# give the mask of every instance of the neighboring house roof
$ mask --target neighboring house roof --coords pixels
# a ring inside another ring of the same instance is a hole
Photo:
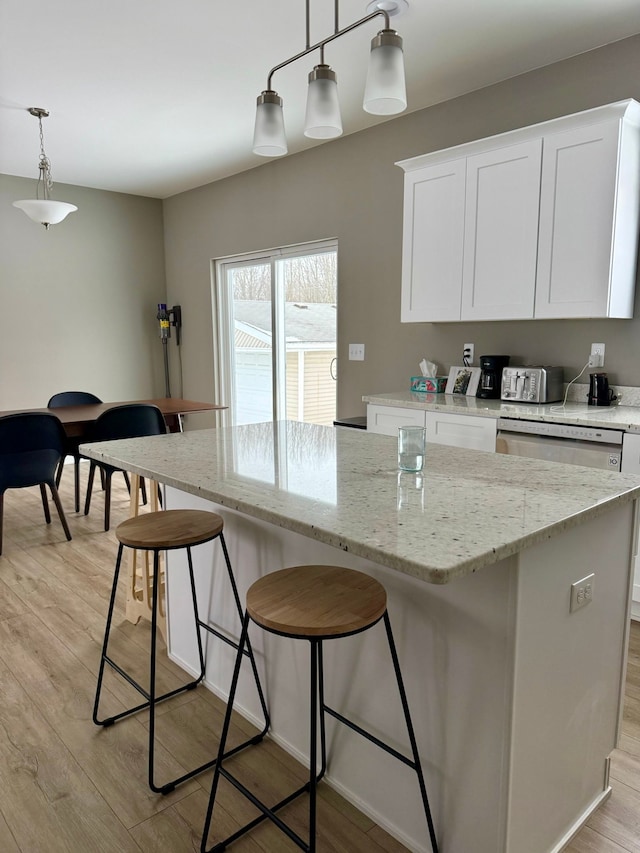
[[[335,304],[319,303],[285,303],[285,327],[287,344],[298,341],[308,343],[334,343],[336,338],[337,308]],[[234,315],[236,327],[236,335],[242,331],[243,336],[252,335],[263,343],[271,340],[271,302],[261,301],[236,300],[234,304]]]

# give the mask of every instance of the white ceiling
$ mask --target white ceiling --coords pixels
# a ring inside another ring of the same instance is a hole
[[[265,163],[251,151],[256,96],[265,88],[269,69],[305,48],[305,0],[61,0],[0,0],[0,172],[35,178],[39,153],[37,120],[24,111],[31,106],[45,107],[52,115],[42,123],[54,181],[162,198]],[[640,32],[639,0],[410,0],[409,10],[391,21],[404,40],[409,110],[413,111]],[[361,107],[370,38],[384,25],[382,16],[328,45],[325,59],[337,72],[345,134],[355,132],[383,120],[365,113]],[[302,135],[307,72],[320,60],[313,54],[276,73],[272,84],[283,98],[290,153],[318,144]],[[311,0],[311,43],[333,33],[333,0]],[[340,27],[365,16],[367,0],[341,0]]]

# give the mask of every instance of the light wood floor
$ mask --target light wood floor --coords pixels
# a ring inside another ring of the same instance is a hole
[[[5,494],[4,551],[0,561],[0,853],[77,853],[147,851],[178,853],[198,850],[212,773],[203,774],[165,797],[151,793],[146,784],[147,717],[141,714],[103,731],[91,722],[94,687],[116,547],[113,528],[128,515],[128,495],[118,474],[114,476],[111,533],[102,532],[102,494],[96,490],[89,518],[73,513],[72,474],[70,466],[63,476],[61,494],[73,536],[67,543],[54,511],[51,526],[44,524],[38,489],[14,491]],[[613,794],[568,848],[571,853],[638,853],[640,849],[640,624],[632,625],[623,735],[612,761]],[[161,707],[158,723],[157,775],[159,780],[169,779],[215,753],[222,706],[208,690],[197,689]],[[319,806],[319,853],[401,853],[405,848],[324,785]],[[283,794],[302,781],[304,769],[268,740],[233,759],[251,786],[259,786],[268,799]],[[123,620],[123,602],[120,598],[113,655],[121,648],[123,660],[144,678],[149,634],[147,622],[134,626]],[[215,812],[216,833],[209,842],[223,837],[253,814],[244,800],[225,785]],[[279,853],[298,849],[273,827],[264,824],[231,848],[239,853]],[[106,673],[105,713],[117,712],[140,698],[114,674]],[[158,675],[160,689],[169,689],[184,681],[184,674],[163,655]],[[286,818],[304,835],[306,813],[304,801],[289,806]],[[239,718],[233,736],[245,737],[252,727]]]

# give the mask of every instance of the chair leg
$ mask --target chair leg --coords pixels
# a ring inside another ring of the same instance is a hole
[[[112,471],[105,471],[105,491],[104,498],[105,502],[104,513],[104,530],[108,532],[110,525],[110,512],[111,490]]]
[[[145,505],[147,504],[147,493],[146,489],[145,480],[142,476],[140,479],[140,489],[142,497],[142,504]]]
[[[60,482],[63,471],[64,463],[64,457],[62,457],[58,465],[57,469],[55,483],[56,481],[56,487],[59,487]]]
[[[74,455],[74,476],[75,498],[75,511],[77,514],[80,510],[80,459],[79,455]],[[59,486],[58,482],[56,482],[56,486]]]
[[[44,483],[40,483],[39,485],[43,507],[45,519],[47,524],[51,524],[51,519],[46,492],[45,485]]]
[[[70,541],[72,538],[64,512],[59,496],[59,494],[54,481],[49,484],[52,495],[59,517],[61,523],[64,530],[67,541]]]
[[[2,555],[3,537],[3,510],[4,496],[4,492],[0,492],[0,556]]]
[[[84,511],[85,516],[89,514],[90,505],[92,493],[94,479],[96,466],[96,463],[92,460],[90,464],[87,487]],[[104,472],[100,469],[102,476]]]

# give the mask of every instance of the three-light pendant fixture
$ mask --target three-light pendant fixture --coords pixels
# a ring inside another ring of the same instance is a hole
[[[314,44],[310,45],[310,0],[306,0],[306,49],[273,67],[267,76],[267,87],[258,97],[254,133],[253,152],[262,156],[275,157],[287,154],[288,149],[284,126],[282,99],[272,87],[272,79],[275,72],[314,51],[320,50],[320,61],[309,74],[304,133],[307,137],[319,139],[333,138],[342,135],[342,123],[338,98],[336,74],[324,60],[325,45],[379,16],[384,16],[385,26],[372,40],[363,103],[364,111],[377,115],[393,115],[404,111],[407,106],[402,40],[398,33],[390,27],[390,15],[407,7],[407,0],[374,0],[368,4],[366,16],[343,28],[339,28],[339,0],[334,0],[334,33]]]

